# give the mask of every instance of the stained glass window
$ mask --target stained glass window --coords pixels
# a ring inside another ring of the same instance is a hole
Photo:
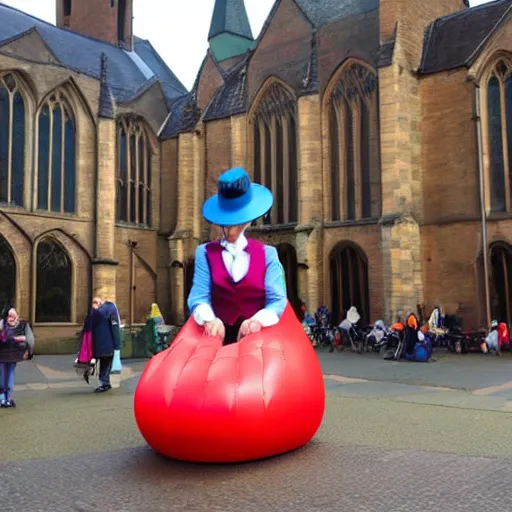
[[[327,105],[329,109],[329,140],[331,187],[331,220],[355,220],[372,217],[372,175],[380,171],[372,167],[378,160],[372,153],[374,149],[371,143],[372,133],[377,133],[377,118],[371,114],[377,100],[377,75],[370,69],[354,61],[345,67],[337,79]]]
[[[58,213],[75,213],[76,209],[76,127],[70,109],[59,93],[49,98],[39,112],[38,129],[37,206],[38,210],[47,210]]]
[[[499,79],[493,75],[489,81],[487,91],[488,99],[489,149],[491,169],[491,210],[494,212],[501,212],[506,210],[506,205],[504,175],[504,163],[503,144],[501,126],[502,126],[501,111],[500,86]]]
[[[273,83],[268,88],[256,107],[252,117],[253,131],[253,152],[254,178],[256,183],[261,183],[274,192],[275,199],[273,208],[260,222],[267,224],[284,224],[298,222],[298,164],[296,122],[296,103],[294,98],[281,84]]]
[[[9,306],[15,306],[16,292],[16,262],[10,245],[4,237],[0,235],[0,305],[0,311]]]
[[[36,322],[46,323],[51,322],[71,322],[71,298],[72,270],[70,258],[60,243],[52,239],[45,239],[38,244],[37,251],[36,269],[37,273],[36,290]]]
[[[117,221],[145,226],[150,226],[152,221],[152,204],[151,181],[152,166],[151,164],[152,154],[147,134],[142,120],[137,117],[122,118],[118,123],[117,194]]]
[[[0,75],[0,202],[23,207],[25,160],[25,106],[17,78],[12,74]]]

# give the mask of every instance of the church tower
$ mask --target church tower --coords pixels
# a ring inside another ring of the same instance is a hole
[[[56,4],[57,12],[57,27],[66,28],[90,37],[102,40],[130,51],[133,51],[133,0],[57,0]]]
[[[215,3],[208,39],[211,51],[216,60],[220,62],[245,53],[254,46],[254,40],[245,5],[244,0],[216,0]]]

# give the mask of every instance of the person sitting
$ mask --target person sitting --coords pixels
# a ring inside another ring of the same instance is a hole
[[[204,203],[202,213],[205,220],[222,228],[222,238],[199,246],[196,250],[193,283],[188,299],[188,307],[196,323],[204,328],[205,336],[219,336],[225,345],[235,343],[249,334],[278,323],[287,305],[287,299],[283,269],[276,249],[253,239],[246,238],[245,231],[253,221],[265,215],[272,208],[273,196],[270,190],[258,184],[252,183],[246,171],[238,167],[223,173],[218,180],[218,193]]]

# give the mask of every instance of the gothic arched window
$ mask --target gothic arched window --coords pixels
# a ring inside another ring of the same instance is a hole
[[[152,207],[151,176],[152,170],[151,161],[152,155],[147,134],[142,120],[136,117],[122,118],[118,123],[117,134],[118,153],[117,162],[117,221],[147,226],[151,226],[152,218]]]
[[[350,244],[339,243],[332,251],[330,257],[330,269],[331,295],[333,322],[337,325],[345,318],[348,310],[353,306],[357,308],[362,320],[362,324],[368,324],[370,316],[368,266],[366,255],[357,247]]]
[[[378,191],[372,191],[372,183],[378,183],[378,129],[377,106],[377,78],[375,72],[363,65],[354,62],[344,67],[339,75],[334,77],[334,85],[326,103],[329,135],[330,195],[330,220],[356,220],[379,215],[379,206],[372,203],[372,197],[379,197]]]
[[[76,209],[76,128],[71,109],[59,92],[47,99],[40,110],[38,124],[37,206],[38,209],[61,213],[75,213]]]
[[[490,181],[490,206],[492,212],[502,212],[511,211],[512,167],[512,66],[507,62],[500,60],[494,67],[487,82],[487,112],[488,134],[489,171]]]
[[[37,279],[36,284],[36,322],[46,323],[51,322],[71,322],[72,268],[71,261],[67,253],[59,243],[51,238],[47,238],[39,243],[37,247],[36,264]]]
[[[0,202],[19,206],[23,206],[25,154],[25,104],[15,75],[8,73],[0,76]]]
[[[512,319],[512,247],[505,243],[498,242],[490,246],[490,275],[491,309],[492,319],[501,322],[505,322],[510,326]]]
[[[1,311],[4,307],[15,306],[16,298],[16,261],[11,246],[4,237],[0,235],[0,309]]]
[[[297,143],[296,106],[295,98],[285,87],[277,83],[273,83],[268,87],[263,96],[259,101],[252,117],[253,135],[253,157],[254,181],[271,189],[274,194],[275,201],[271,212],[262,220],[266,224],[281,224],[294,223],[298,221],[298,169]]]

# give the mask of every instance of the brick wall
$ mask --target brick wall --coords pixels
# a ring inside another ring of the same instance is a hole
[[[178,206],[178,185],[177,181],[178,175],[178,139],[169,139],[161,143],[161,167],[160,190],[162,199],[160,203],[160,232],[170,236],[176,227]]]
[[[223,79],[213,59],[212,55],[208,51],[208,55],[202,68],[199,80],[197,96],[198,94],[197,104],[199,109],[204,109],[208,104],[216,91],[223,83]]]
[[[293,0],[282,0],[280,5],[258,46],[250,63],[248,73],[248,86],[249,104],[251,104],[260,87],[271,76],[277,76],[297,91],[304,76],[297,70],[303,68],[304,62],[309,59],[311,51],[311,27]]]
[[[410,67],[418,67],[423,44],[424,30],[431,22],[438,18],[464,9],[463,0],[430,0],[426,2],[422,0],[380,0],[380,38],[382,42],[391,36],[398,22],[398,35],[403,49],[405,60]]]
[[[318,55],[320,88],[323,92],[335,70],[349,57],[360,59],[376,68],[376,61],[379,48],[379,17],[378,10],[370,13],[346,18],[326,26],[320,30],[318,37]]]
[[[474,111],[474,85],[465,80],[467,71],[458,70],[453,72],[442,73],[426,77],[420,80],[422,107],[422,120],[421,124],[422,140],[421,156],[423,211],[423,222],[427,224],[465,218],[477,218],[480,213],[476,126],[473,119]]]
[[[110,0],[71,0],[71,14],[68,19],[64,17],[62,5],[64,0],[57,0],[57,26],[68,28],[79,33],[117,45],[117,20],[119,0],[115,0],[114,6]],[[133,0],[126,0],[125,32],[126,36],[124,42],[131,48],[133,10]]]

